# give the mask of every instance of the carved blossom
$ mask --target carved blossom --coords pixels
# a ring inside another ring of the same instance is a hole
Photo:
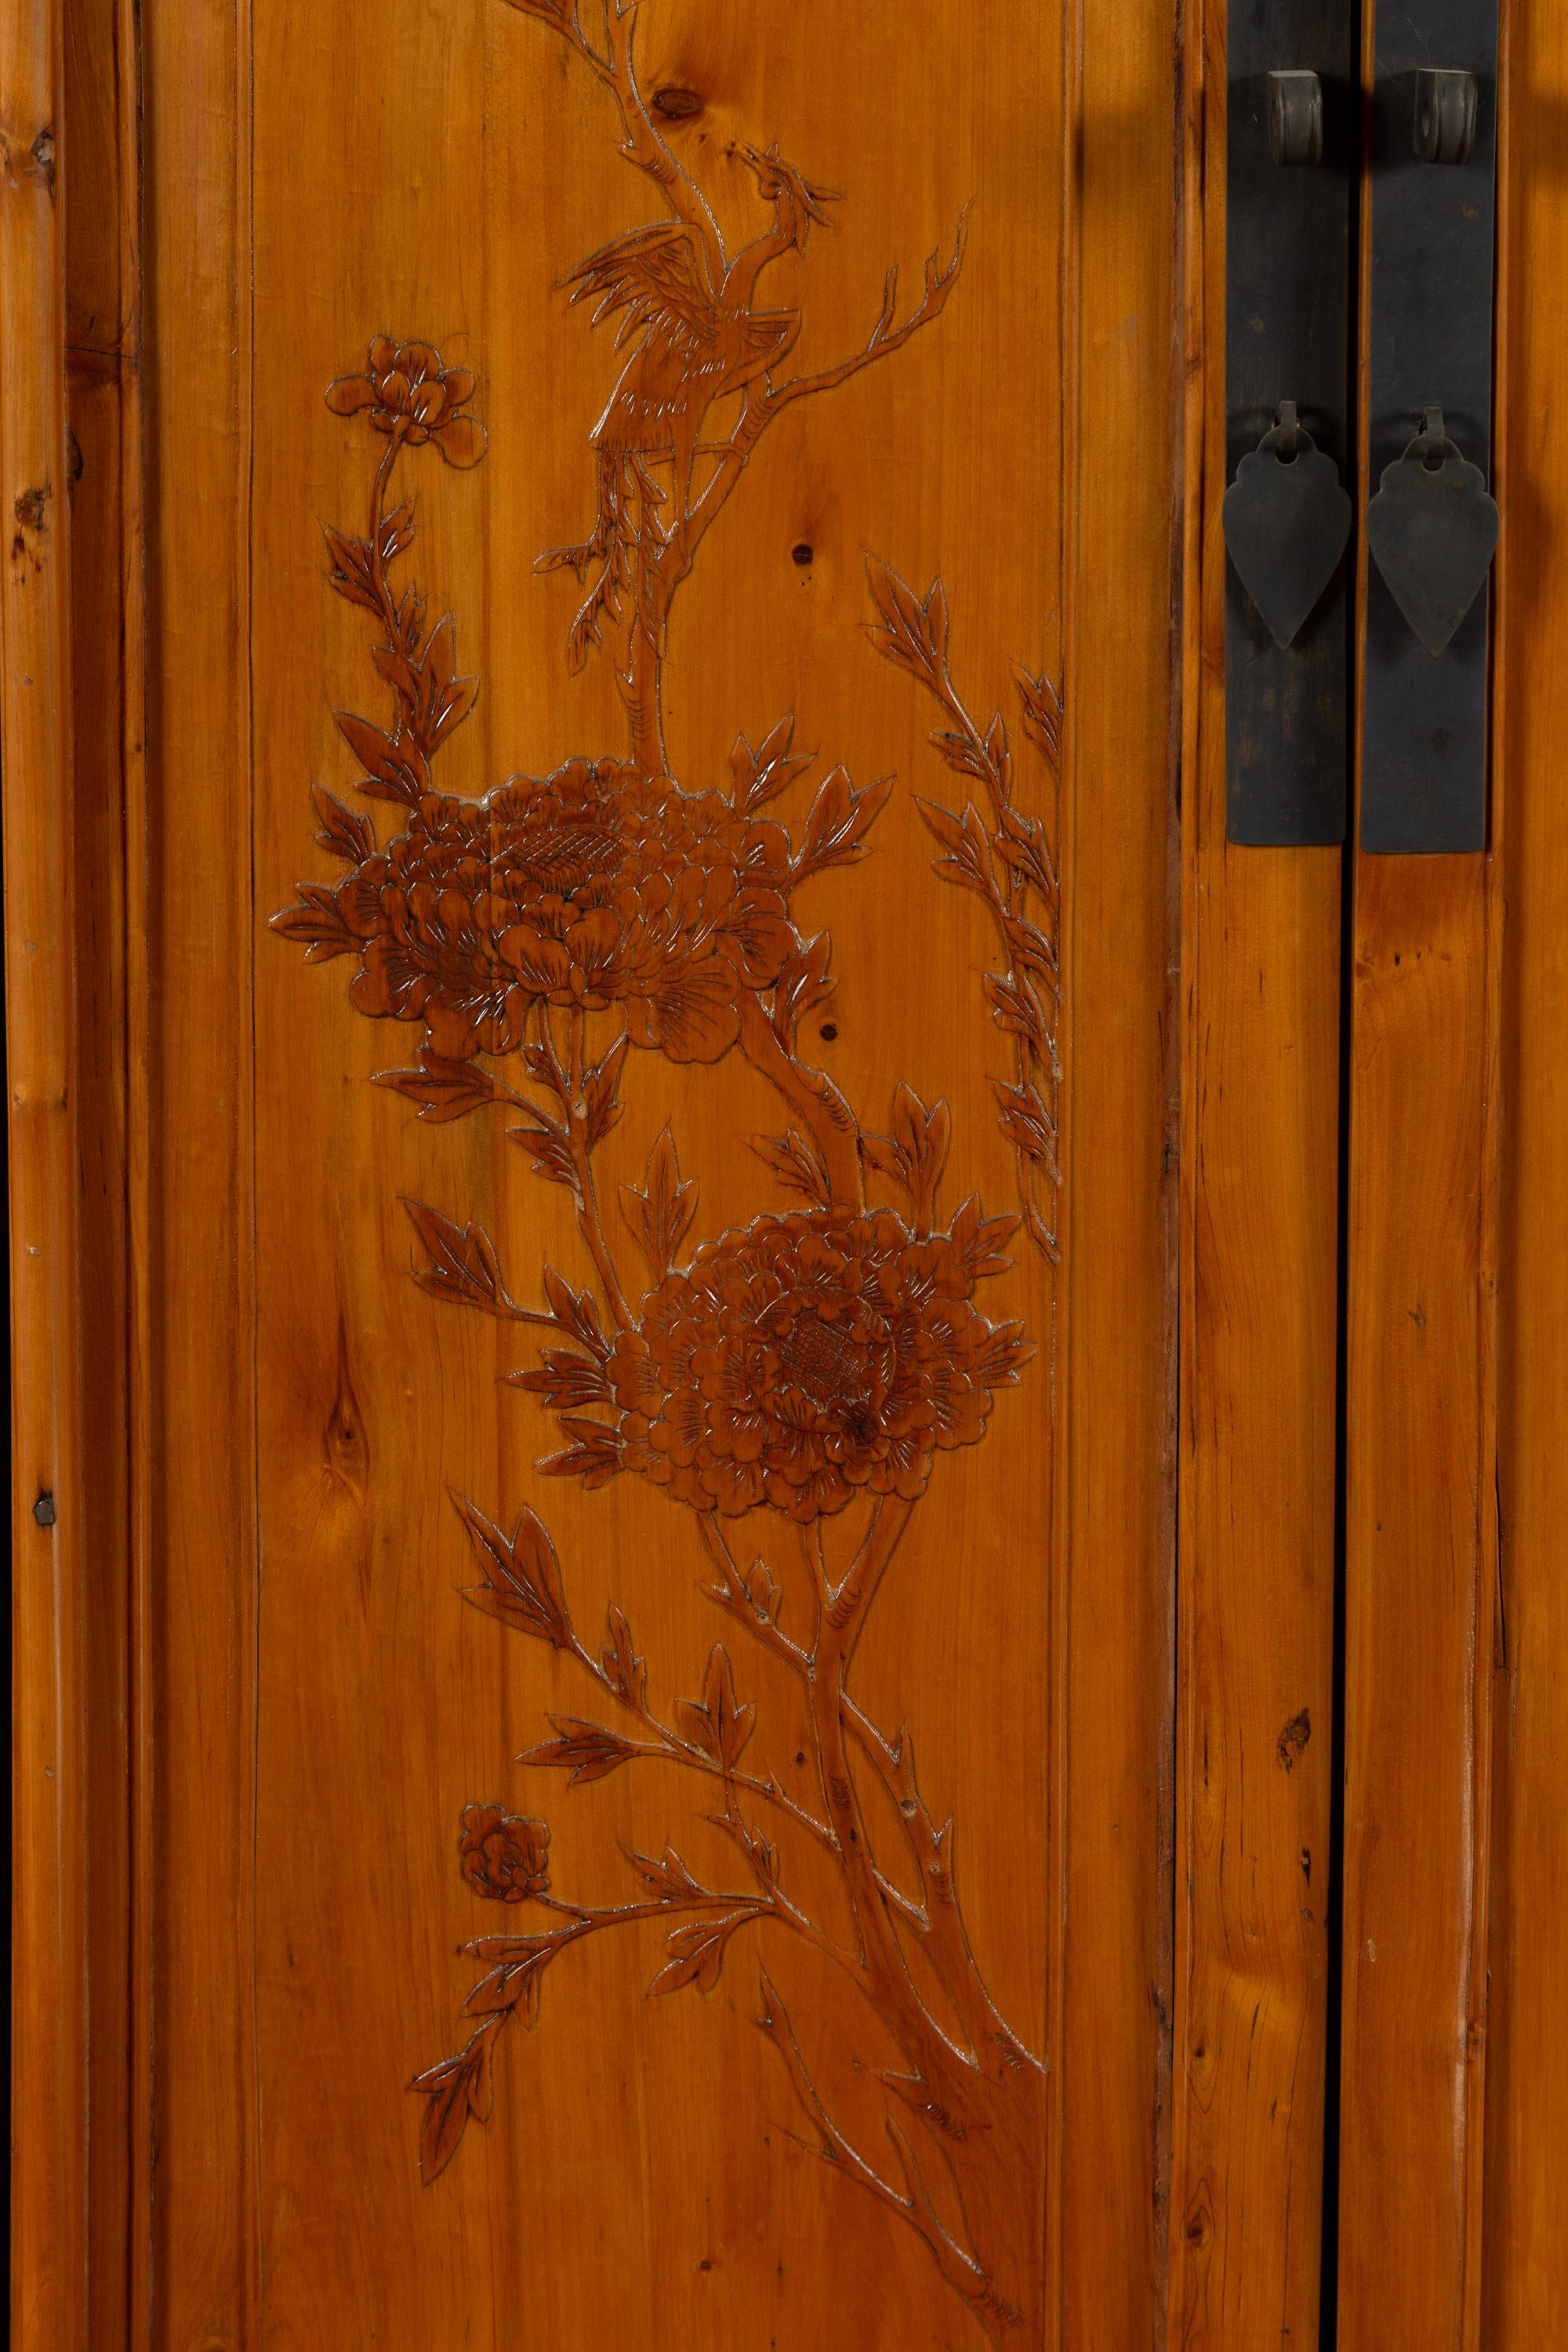
[[[332,892],[342,929],[338,951],[356,947],[361,961],[350,995],[362,1013],[425,1023],[432,1050],[452,1060],[515,1050],[534,1004],[599,1010],[620,1003],[633,1041],[682,1061],[714,1061],[736,1041],[741,992],[771,986],[796,941],[787,914],[789,838],[777,824],[742,818],[717,793],[684,793],[667,780],[648,781],[628,763],[574,759],[544,779],[519,776],[478,802],[428,793],[419,801],[405,833],[358,863]],[[277,919],[286,929],[298,909]]]
[[[643,1302],[637,1326],[618,1335],[602,1379],[619,1416],[614,1427],[572,1419],[573,1448],[548,1466],[597,1478],[618,1466],[635,1471],[697,1509],[735,1516],[765,1503],[803,1522],[841,1510],[858,1493],[913,1498],[924,1489],[935,1452],[973,1444],[983,1435],[994,1389],[1012,1383],[1030,1352],[1018,1324],[991,1325],[970,1303],[976,1280],[1006,1265],[995,1249],[1016,1220],[983,1221],[970,1202],[947,1232],[919,1239],[892,1212],[847,1216],[826,1211],[769,1215],[699,1249],[688,1269],[669,1274]],[[557,1401],[568,1369],[560,1362],[519,1382]]]
[[[546,1868],[550,1831],[546,1822],[509,1813],[495,1804],[470,1803],[463,1810],[458,1844],[463,1877],[478,1895],[514,1906],[548,1891],[550,1882]]]
[[[326,394],[328,407],[342,416],[366,410],[374,429],[416,446],[433,440],[447,462],[462,469],[477,464],[485,452],[487,436],[483,424],[461,412],[474,393],[475,378],[468,369],[445,367],[439,352],[427,343],[377,336],[369,346],[367,373],[336,379]]]

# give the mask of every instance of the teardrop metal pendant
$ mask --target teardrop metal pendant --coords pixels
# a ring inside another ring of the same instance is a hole
[[[1479,468],[1468,461],[1446,433],[1441,409],[1431,408],[1423,413],[1421,428],[1400,457],[1385,469],[1366,513],[1367,543],[1398,608],[1421,644],[1434,658],[1443,654],[1479,593],[1493,557],[1499,533],[1499,511]]]
[[[1226,550],[1247,594],[1277,645],[1288,647],[1304,625],[1337,571],[1350,537],[1353,509],[1332,459],[1320,450],[1298,419],[1295,403],[1284,402],[1256,451],[1243,458],[1221,508]]]

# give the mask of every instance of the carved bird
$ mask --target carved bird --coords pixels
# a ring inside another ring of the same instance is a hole
[[[789,248],[803,248],[812,222],[826,223],[823,206],[835,193],[815,185],[779,156],[775,144],[763,152],[742,146],[734,151],[757,177],[760,194],[774,206],[773,227],[726,262],[722,244],[710,223],[684,218],[641,226],[602,248],[570,274],[573,303],[594,302],[592,325],[619,315],[616,349],[638,338],[590,439],[598,459],[598,511],[594,537],[584,549],[559,551],[582,570],[594,556],[606,554],[617,529],[624,530],[629,495],[640,485],[647,506],[650,460],[671,458],[676,520],[685,515],[701,420],[714,402],[741,390],[778,362],[795,342],[802,324],[799,310],[753,310],[755,282],[767,263]]]

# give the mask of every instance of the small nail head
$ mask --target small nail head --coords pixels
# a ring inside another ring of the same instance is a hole
[[[56,1521],[56,1510],[52,1494],[45,1493],[39,1496],[34,1506],[35,1521],[42,1528],[52,1527]]]

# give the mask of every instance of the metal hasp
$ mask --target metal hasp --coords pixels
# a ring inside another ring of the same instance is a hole
[[[1489,571],[1498,530],[1498,511],[1487,490],[1490,466],[1498,0],[1407,0],[1378,8],[1373,29],[1374,75],[1371,128],[1369,333],[1366,422],[1368,493],[1360,843],[1367,852],[1428,854],[1480,851],[1487,840]]]
[[[1351,189],[1354,166],[1355,0],[1230,0],[1227,39],[1226,445],[1226,448],[1225,638],[1228,840],[1241,845],[1336,845],[1344,838],[1349,755],[1349,593],[1343,551],[1352,514],[1347,499]]]

